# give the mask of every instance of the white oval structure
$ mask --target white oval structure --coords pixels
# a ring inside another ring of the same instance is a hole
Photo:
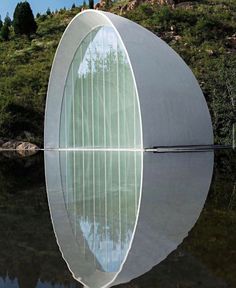
[[[180,57],[164,42],[154,34],[128,19],[106,12],[91,10],[86,10],[75,17],[68,26],[59,44],[54,61],[49,82],[45,120],[45,149],[129,149],[141,149],[159,146],[213,145],[213,135],[210,115],[202,92],[192,72]]]

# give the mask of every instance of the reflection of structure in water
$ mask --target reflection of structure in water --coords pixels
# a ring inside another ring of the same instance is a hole
[[[74,152],[60,152],[60,158],[62,185],[65,202],[73,233],[83,249],[83,254],[85,258],[92,252],[98,270],[108,272],[117,272],[126,255],[134,228],[135,222],[137,215],[138,202],[140,197],[141,165],[141,153],[96,152]],[[87,243],[80,243],[81,237],[85,239]]]
[[[204,153],[164,154],[160,155],[144,154],[140,152],[65,151],[61,152],[45,152],[47,189],[51,215],[57,240],[63,256],[75,278],[90,287],[104,287],[127,282],[148,271],[162,260],[181,243],[196,221],[204,204],[210,183],[213,165],[213,156],[212,152]]]

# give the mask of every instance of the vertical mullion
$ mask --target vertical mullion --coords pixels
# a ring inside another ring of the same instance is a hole
[[[105,76],[104,57],[105,57],[104,52],[104,32],[102,31],[102,74],[102,80],[103,86],[102,85],[103,96],[103,117],[104,141],[104,147],[106,147],[106,104],[105,85]],[[107,225],[108,214],[107,201],[107,173],[106,156],[107,156],[105,151],[104,156],[104,180],[105,202],[105,220],[106,246],[106,262],[108,265],[108,249],[107,242],[108,244]]]
[[[105,83],[105,69],[104,65],[105,67],[104,56],[105,58],[104,51],[104,38],[103,36],[102,45],[102,75],[103,81],[102,79],[103,87],[103,113],[104,119],[103,117],[104,123],[103,122],[104,133],[104,148],[106,148],[106,100]]]
[[[84,79],[83,71],[82,71],[80,76],[81,78],[81,118],[82,134],[82,146],[84,149],[84,98],[83,100],[84,96],[84,89],[83,85]],[[81,50],[81,61],[82,63],[83,52],[82,45]]]
[[[112,148],[112,101],[111,86],[111,75],[112,71],[111,56],[111,49],[109,52],[109,101],[110,117],[110,122],[109,120],[110,126],[110,148]]]
[[[81,82],[81,117],[82,135],[82,147],[84,148],[85,143],[84,136],[84,72],[81,65],[81,67],[81,76],[80,74]],[[82,198],[83,216],[83,221],[85,221],[86,210],[85,199],[85,155],[83,150],[82,155]],[[80,57],[81,61],[80,66],[83,61],[83,45],[81,45],[80,52]],[[86,244],[85,242],[86,240],[84,239],[83,243],[83,247],[84,255],[85,255]]]
[[[74,85],[74,65],[72,62],[72,117],[73,121],[72,119],[73,123],[72,125],[73,129],[72,127],[73,131],[72,133],[73,141],[73,148],[75,148],[75,100]]]
[[[93,59],[93,51],[92,32],[90,35],[90,62],[91,68],[90,66],[91,88],[91,110],[92,130],[92,147],[94,150],[94,143],[95,145],[94,136],[94,124],[95,126],[94,119],[94,99],[93,80],[93,64],[94,66]],[[95,226],[96,220],[95,216],[96,212],[96,206],[95,187],[95,155],[93,150],[92,155],[92,177],[93,181],[92,181],[93,201],[93,244],[93,248],[95,251]],[[95,257],[94,260],[95,262]]]
[[[73,125],[72,123],[73,130],[72,134],[73,140],[73,148],[75,148],[75,99],[74,82],[74,65],[72,62],[72,117]],[[76,194],[75,181],[76,177],[75,172],[76,174],[75,161],[75,152],[73,152],[73,189],[73,197],[72,197],[74,204],[74,208],[73,206],[74,212],[74,230],[76,236]]]
[[[76,159],[75,151],[73,151],[73,192],[74,200],[73,198],[74,204],[74,227],[75,237],[77,233],[76,224],[77,221],[76,220],[77,216],[76,218],[76,179],[75,181],[76,177],[76,161],[75,157]]]
[[[136,148],[136,94],[135,87],[133,84],[133,99],[134,115],[134,120],[133,118],[134,122],[134,148]],[[134,152],[134,171],[135,175],[134,180],[135,184],[134,182],[135,192],[135,211],[136,211],[138,203],[137,198],[137,170],[136,163],[137,165],[136,156],[136,152]]]
[[[116,65],[117,71],[116,69],[117,83],[117,121],[118,139],[118,148],[120,148],[120,113],[119,88],[119,46],[118,41],[117,39],[116,55],[117,67]],[[118,189],[119,201],[118,199],[119,207],[119,234],[120,250],[121,248],[121,198],[120,179],[120,153],[118,150]]]
[[[92,118],[91,116],[92,120],[92,146],[94,149],[94,99],[93,82],[93,63],[92,48],[93,50],[92,39],[91,40],[90,38],[90,46],[91,44],[90,51],[90,56],[91,72],[91,101]],[[91,39],[92,38],[92,34],[91,32]]]

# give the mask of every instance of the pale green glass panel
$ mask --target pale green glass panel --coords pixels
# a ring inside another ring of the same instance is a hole
[[[64,95],[61,114],[60,139],[60,148],[141,148],[142,144],[141,137],[140,117],[136,92],[134,81],[129,63],[123,46],[113,28],[107,26],[103,26],[95,29],[88,34],[81,43],[75,54],[69,70],[65,87]]]
[[[132,239],[138,214],[138,204],[140,197],[140,193],[142,161],[142,152],[135,152],[73,151],[62,151],[60,155],[61,177],[65,204],[73,233],[78,245],[78,249],[82,250],[84,257],[81,261],[88,261],[87,257],[92,257],[95,268],[101,271],[110,272],[118,272],[128,252]]]

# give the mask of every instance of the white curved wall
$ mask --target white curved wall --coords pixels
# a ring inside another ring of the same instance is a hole
[[[80,43],[89,32],[98,25],[110,25],[116,30],[127,51],[127,52],[133,72],[140,104],[142,128],[143,134],[143,148],[149,148],[155,146],[196,145],[205,145],[213,143],[213,137],[211,121],[206,102],[199,86],[194,76],[191,71],[184,62],[169,46],[156,36],[147,30],[129,20],[113,14],[105,12],[90,10],[86,10],[75,17],[66,30],[59,45],[54,61],[49,83],[46,109],[45,128],[45,148],[59,148],[59,131],[61,108],[65,82],[69,68],[75,53]]]

